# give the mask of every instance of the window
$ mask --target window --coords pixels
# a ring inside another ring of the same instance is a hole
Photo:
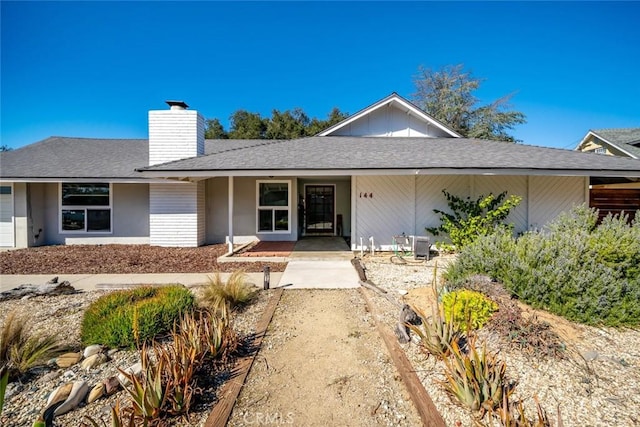
[[[608,151],[604,148],[602,147],[598,147],[593,151],[597,154],[606,154],[607,152]]]
[[[60,192],[61,196],[61,232],[76,232],[111,233],[111,185],[104,183],[62,183]]]
[[[290,181],[257,181],[257,231],[260,233],[285,233],[290,231]]]

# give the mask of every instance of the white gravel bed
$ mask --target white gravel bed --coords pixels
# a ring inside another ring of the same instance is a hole
[[[574,324],[563,319],[550,322],[558,331],[567,347],[567,356],[564,360],[529,357],[512,347],[502,345],[492,331],[481,331],[479,335],[480,341],[486,341],[489,350],[497,353],[507,363],[507,376],[516,383],[513,400],[525,399],[529,416],[535,416],[533,397],[537,396],[552,421],[556,419],[559,406],[564,427],[581,426],[640,426],[640,331],[592,327]],[[434,259],[425,264],[393,265],[387,256],[376,256],[362,259],[368,279],[391,294],[399,301],[404,300],[399,290],[409,290],[431,286],[434,264],[438,261],[438,275],[444,270],[441,266],[452,259]],[[448,426],[472,425],[471,413],[451,399],[440,383],[444,378],[444,364],[429,356],[413,341],[403,347],[432,399]],[[398,309],[377,293],[374,300],[382,312],[381,318],[390,328],[394,328],[398,315]],[[563,333],[568,329],[572,330],[571,334]]]

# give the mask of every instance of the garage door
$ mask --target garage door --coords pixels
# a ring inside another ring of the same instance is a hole
[[[0,186],[0,247],[14,247],[14,235],[13,212],[13,203],[12,186]]]

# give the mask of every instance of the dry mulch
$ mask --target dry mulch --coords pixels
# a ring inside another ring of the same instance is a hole
[[[46,246],[0,252],[0,273],[5,274],[128,274],[163,273],[194,273],[231,272],[241,269],[247,272],[263,272],[264,262],[238,262],[218,263],[217,258],[227,252],[227,244],[210,245],[194,248],[175,248],[140,245],[107,244],[109,245],[74,245]],[[272,272],[282,272],[286,268],[286,263],[269,263]]]

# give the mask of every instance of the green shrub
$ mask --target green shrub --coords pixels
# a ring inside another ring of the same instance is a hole
[[[492,411],[500,405],[505,395],[508,397],[513,391],[513,386],[506,377],[506,364],[495,355],[488,352],[484,343],[480,350],[476,349],[475,340],[471,339],[468,352],[463,352],[455,342],[451,345],[451,357],[444,359],[445,365],[445,380],[443,384],[446,390],[462,404],[473,411],[479,411],[481,419],[486,411]]]
[[[457,260],[445,274],[446,279],[454,286],[463,282],[466,276],[477,273],[486,274],[502,282],[509,291],[534,307],[544,309],[581,323],[612,326],[631,325],[640,325],[640,223],[637,219],[629,226],[626,217],[607,217],[597,226],[597,211],[582,206],[560,216],[543,232],[527,232],[517,240],[505,233],[483,237],[461,251]]]
[[[448,213],[434,208],[435,213],[439,214],[442,222],[439,227],[427,228],[425,230],[436,236],[443,234],[448,234],[452,245],[437,241],[437,246],[446,250],[459,250],[474,242],[478,237],[493,234],[496,228],[512,228],[503,224],[512,209],[519,204],[522,198],[518,196],[512,195],[505,201],[506,191],[496,196],[490,193],[487,197],[483,195],[474,200],[469,197],[465,199],[449,194],[446,190],[442,190],[447,200],[447,204],[452,213]]]
[[[84,314],[81,327],[81,337],[83,344],[88,345],[97,343],[113,347],[134,347],[159,335],[171,331],[174,323],[180,319],[183,313],[193,310],[195,303],[194,297],[190,290],[182,286],[146,287],[129,290],[113,292],[100,298],[90,305]]]
[[[478,329],[484,326],[498,308],[498,305],[481,293],[465,289],[453,291],[443,295],[442,302],[445,318],[451,319],[460,326],[463,331],[467,331],[467,326],[471,326],[472,329]]]

